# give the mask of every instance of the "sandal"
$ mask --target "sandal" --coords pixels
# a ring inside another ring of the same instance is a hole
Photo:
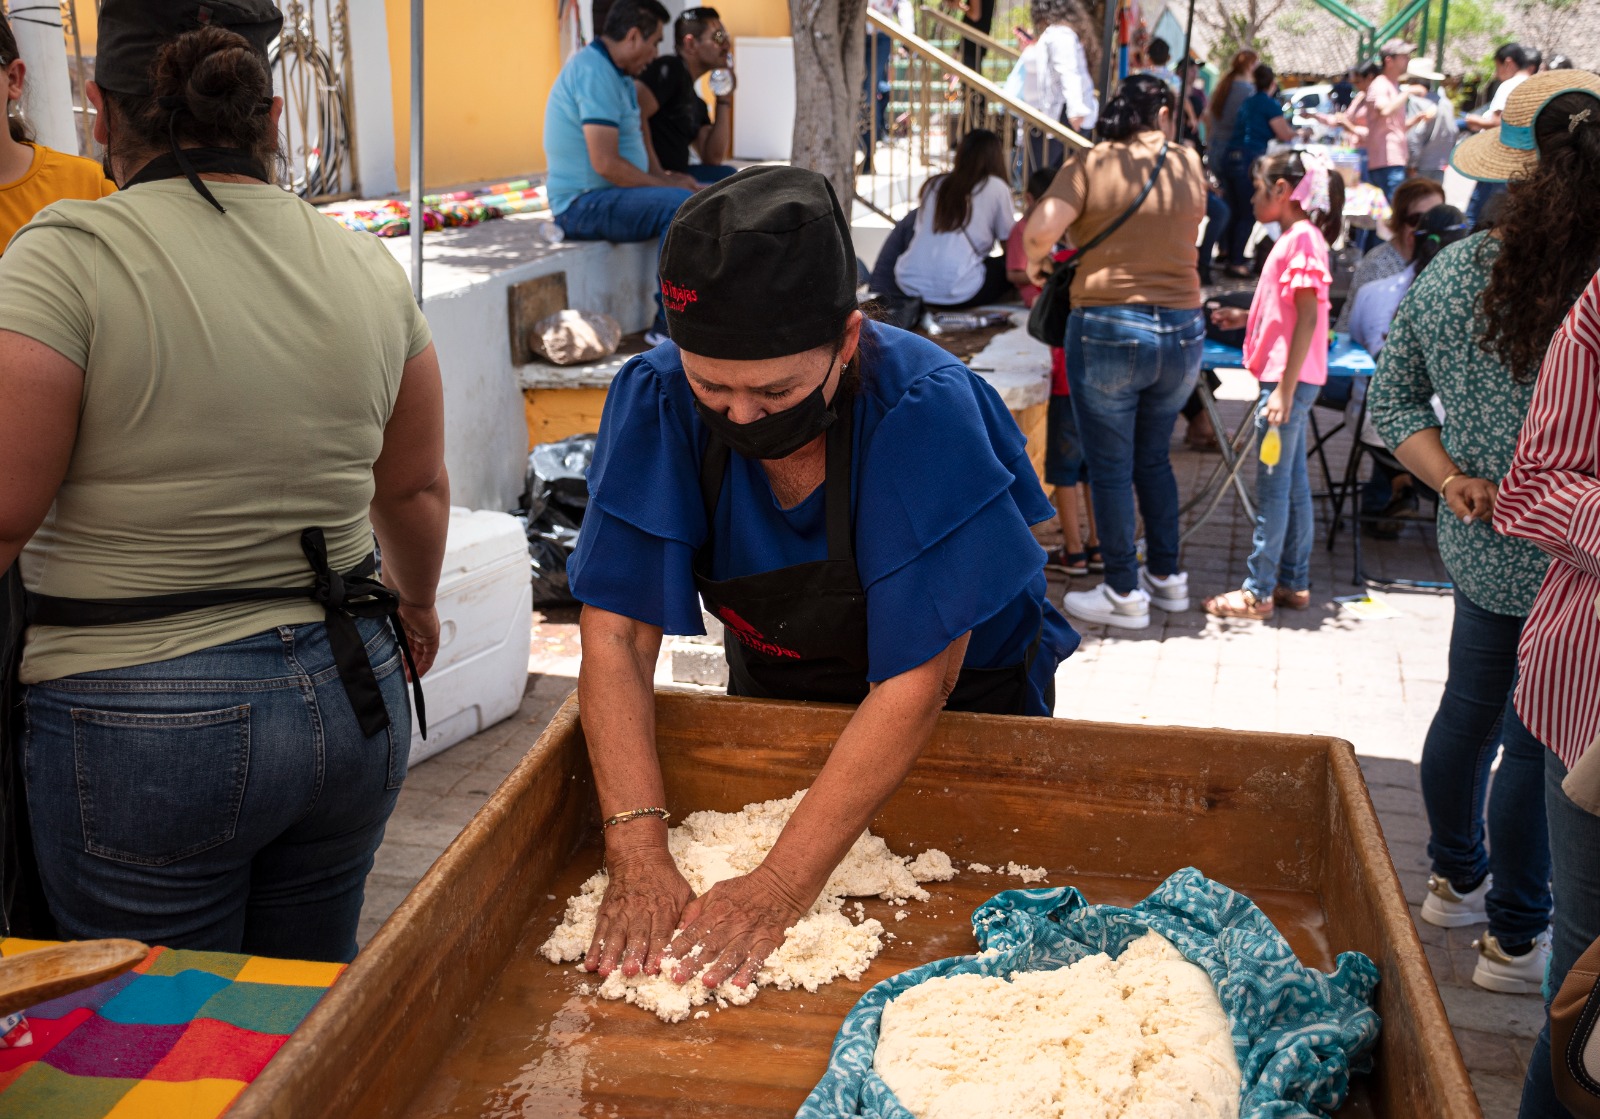
[[[1091,545],[1086,551],[1086,559],[1088,571],[1095,573],[1102,573],[1106,570],[1100,547]]]
[[[1307,610],[1311,603],[1311,594],[1309,589],[1296,591],[1280,586],[1273,591],[1273,601],[1274,605],[1296,610]]]
[[[1045,568],[1061,572],[1071,576],[1082,576],[1090,573],[1089,552],[1067,553],[1062,547],[1047,549]]]
[[[1247,589],[1239,589],[1207,599],[1203,606],[1206,613],[1216,617],[1265,621],[1274,615],[1274,602],[1259,599]]]

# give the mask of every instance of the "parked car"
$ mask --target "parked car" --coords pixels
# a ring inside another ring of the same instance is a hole
[[[1329,83],[1297,87],[1282,91],[1280,96],[1285,102],[1285,112],[1295,130],[1310,130],[1306,137],[1315,142],[1326,142],[1336,130],[1318,121],[1313,114],[1317,113],[1332,114],[1335,110],[1331,97],[1332,87]]]

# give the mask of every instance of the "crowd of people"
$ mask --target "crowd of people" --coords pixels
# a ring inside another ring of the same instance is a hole
[[[1038,135],[1019,219],[1003,137],[971,127],[886,240],[867,285],[878,298],[943,309],[1069,296],[1072,309],[1053,344],[1044,491],[999,394],[941,348],[863,313],[846,205],[822,176],[792,167],[732,168],[729,34],[711,7],[670,16],[657,0],[613,0],[555,82],[545,110],[553,220],[572,240],[661,241],[653,343],[613,382],[589,480],[591,502],[569,576],[583,611],[583,716],[603,812],[611,876],[587,968],[657,967],[672,933],[712,949],[717,977],[745,981],[917,760],[941,709],[1046,717],[1077,635],[1053,602],[1043,569],[1104,578],[1059,600],[1077,621],[1130,631],[1192,606],[1170,450],[1177,419],[1193,401],[1208,333],[1241,331],[1260,455],[1252,549],[1239,583],[1203,599],[1211,616],[1254,622],[1310,606],[1314,510],[1307,467],[1309,410],[1330,389],[1329,332],[1347,332],[1375,358],[1367,439],[1393,461],[1374,481],[1381,512],[1429,494],[1455,599],[1447,685],[1422,753],[1433,872],[1421,919],[1447,927],[1487,922],[1473,980],[1492,991],[1556,990],[1600,923],[1600,331],[1600,79],[1513,44],[1496,54],[1498,87],[1461,142],[1439,78],[1397,40],[1334,93],[1326,124],[1361,140],[1367,181],[1390,205],[1383,236],[1345,221],[1346,181],[1322,147],[1297,143],[1270,67],[1241,50],[1206,103],[1164,43],[1102,103],[1077,0],[1036,0],[1015,86],[1026,102],[1095,142],[1068,150]],[[6,569],[6,738],[20,746],[27,828],[1,837],[37,864],[42,919],[68,937],[131,936],[173,947],[349,960],[365,881],[404,776],[416,685],[438,650],[435,598],[448,510],[439,361],[402,272],[379,242],[347,233],[274,184],[280,111],[266,52],[283,19],[269,0],[238,0],[195,29],[177,1],[104,0],[92,101],[104,166],[36,145],[17,112],[27,68],[0,22],[10,128],[0,145],[0,450],[0,568]],[[732,692],[858,705],[811,791],[763,867],[694,898],[666,852],[661,780],[650,735],[651,675],[663,632],[698,632],[702,604],[726,623]],[[1522,1119],[1560,1119],[1546,1027],[1527,1073]],[[886,123],[879,36],[867,41],[869,148]],[[1251,291],[1247,306],[1207,305],[1212,251]],[[1373,234],[1345,294],[1336,291],[1335,246]],[[1444,203],[1445,163],[1481,184],[1466,214]],[[1042,556],[1030,527],[1055,517],[1064,545]],[[994,6],[973,0],[964,18],[986,27]]]

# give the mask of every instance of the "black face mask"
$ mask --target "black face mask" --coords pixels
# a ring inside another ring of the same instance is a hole
[[[709,408],[696,397],[695,407],[711,434],[735,452],[748,459],[771,460],[784,458],[796,452],[822,434],[835,422],[838,414],[825,403],[824,392],[828,376],[816,390],[792,407],[747,423],[738,423]]]

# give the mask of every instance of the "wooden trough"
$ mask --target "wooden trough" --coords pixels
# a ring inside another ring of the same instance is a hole
[[[574,695],[532,749],[230,1111],[230,1119],[410,1117],[788,1117],[823,1073],[836,1029],[859,996],[876,981],[921,963],[974,950],[969,913],[1017,878],[963,872],[896,923],[889,904],[867,899],[865,909],[897,934],[859,982],[836,982],[818,992],[765,990],[754,1003],[671,1027],[633,1006],[580,994],[585,976],[536,955],[571,895],[600,864],[597,807]],[[1173,871],[1189,865],[1252,897],[1280,927],[1305,963],[1328,970],[1341,950],[1363,951],[1378,964],[1383,1028],[1374,1074],[1359,1080],[1341,1115],[1403,1119],[1482,1119],[1350,746],[1322,737],[946,714],[924,758],[872,826],[900,854],[938,846],[958,862],[1046,866],[1050,885],[1077,885],[1090,902],[1133,903]],[[657,738],[670,806],[678,816],[697,809],[731,810],[808,786],[851,713],[847,708],[662,692],[657,697]]]

